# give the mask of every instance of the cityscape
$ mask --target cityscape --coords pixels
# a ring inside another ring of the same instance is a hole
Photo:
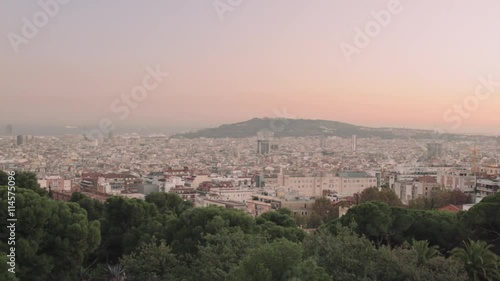
[[[499,2],[454,0],[441,2],[400,0],[350,1],[271,1],[266,4],[241,0],[136,2],[113,0],[101,3],[94,1],[41,0],[32,3],[10,2],[0,4],[1,32],[6,35],[0,43],[0,229],[0,280],[11,281],[221,281],[467,281],[500,281],[500,77],[499,57],[500,41],[494,34],[500,23]]]

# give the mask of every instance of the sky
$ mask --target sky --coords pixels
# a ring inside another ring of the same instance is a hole
[[[208,127],[243,121],[257,117],[280,117],[333,120],[366,126],[435,129],[443,132],[500,133],[500,38],[498,34],[500,26],[500,1],[434,0],[374,0],[366,1],[328,0],[301,1],[293,0],[213,0],[140,1],[118,0],[99,1],[56,0],[0,1],[0,125],[8,124],[97,126],[104,119],[118,126],[134,125]],[[149,81],[145,94],[130,102],[131,93],[139,94],[145,80]],[[162,76],[155,80],[150,71],[160,72]],[[51,3],[48,17],[43,3]],[[124,95],[129,97],[128,103],[121,100]],[[29,28],[30,23],[36,28],[34,33]],[[489,87],[481,83],[490,80]]]

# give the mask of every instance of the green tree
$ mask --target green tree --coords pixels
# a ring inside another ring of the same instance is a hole
[[[461,216],[461,219],[468,233],[473,240],[482,240],[494,245],[493,251],[498,255],[500,252],[500,193],[496,193],[496,194],[485,197],[482,201],[476,204]]]
[[[422,265],[433,258],[439,256],[440,253],[437,246],[429,246],[429,242],[425,240],[421,241],[418,241],[413,239],[412,244],[412,248],[417,254],[417,265],[420,266]]]
[[[261,233],[267,236],[272,239],[285,238],[293,242],[298,242],[303,240],[305,236],[305,232],[297,226],[296,222],[290,210],[286,209],[278,209],[280,210],[267,212],[263,214],[256,219],[257,226],[259,227]]]
[[[113,196],[104,203],[104,212],[101,230],[103,238],[99,255],[102,260],[108,260],[114,263],[118,261],[118,258],[124,254],[128,254],[136,248],[140,244],[144,242],[151,242],[154,237],[167,237],[166,228],[171,228],[171,231],[175,231],[175,224],[177,223],[174,218],[169,219],[168,216],[160,216],[155,205],[139,199],[130,199],[118,196]]]
[[[8,184],[8,174],[5,172],[1,170],[0,171],[0,186],[7,186]]]
[[[189,201],[184,201],[179,195],[172,193],[158,192],[153,193],[149,194],[145,197],[146,202],[155,204],[158,209],[160,213],[168,212],[172,212],[178,216],[188,209],[193,208],[193,203]]]
[[[304,241],[303,245],[305,258],[314,258],[319,266],[325,269],[329,275],[334,276],[336,281],[365,280],[375,280],[376,261],[378,256],[377,250],[369,240],[356,234],[351,228],[343,227],[338,223],[335,228],[335,236],[325,229],[320,229],[316,235],[307,237]]]
[[[77,274],[85,257],[96,249],[100,242],[99,221],[89,222],[84,210],[75,203],[69,203],[53,200],[39,195],[32,190],[21,188],[16,188],[16,217],[20,219],[16,225],[16,261],[18,266],[16,276],[21,280],[73,280]],[[8,191],[7,187],[0,187],[0,214],[1,220],[0,227],[6,230],[7,206]],[[0,251],[6,251],[7,244],[0,244]]]
[[[260,247],[250,250],[246,257],[245,256],[238,266],[233,269],[226,280],[257,281],[292,280],[293,277],[304,279],[293,275],[302,274],[310,276],[320,275],[318,280],[329,280],[321,277],[321,273],[318,269],[313,267],[313,272],[308,272],[305,267],[300,265],[302,261],[302,249],[300,245],[284,239],[279,239],[270,243],[261,245]],[[328,278],[325,272],[322,274]]]
[[[38,183],[37,175],[35,173],[29,172],[15,171],[15,182],[17,187],[19,187],[33,190],[37,193],[42,196],[48,196],[48,191],[44,189],[40,188],[40,186]]]
[[[233,209],[225,209],[220,207],[210,206],[203,208],[192,208],[185,211],[180,215],[178,221],[171,246],[175,253],[180,254],[196,254],[200,243],[203,245],[205,242],[204,237],[208,234],[215,234],[227,228],[234,230],[239,229],[245,233],[255,233],[257,230],[255,223],[255,219],[241,210]]]
[[[418,255],[417,251],[407,246],[393,248],[386,246],[375,248],[369,240],[353,231],[356,226],[346,227],[336,224],[335,236],[326,228],[321,228],[319,232],[314,236],[307,237],[304,244],[305,257],[313,257],[321,267],[325,268],[329,274],[339,281],[355,280],[374,281],[378,280],[391,281],[398,281],[402,280],[413,281],[464,281],[468,279],[462,266],[453,260],[438,256],[431,258],[418,266]]]
[[[319,224],[327,223],[333,219],[337,218],[338,216],[339,215],[335,216],[335,209],[332,204],[331,200],[328,199],[324,197],[323,197],[316,199],[313,205],[313,214],[318,216],[319,220]],[[314,228],[318,227],[320,225],[314,225]]]
[[[391,209],[388,205],[380,202],[370,201],[351,208],[339,221],[345,226],[349,225],[353,222],[355,222],[357,226],[356,230],[361,234],[365,235],[370,239],[376,242],[380,247],[384,241],[387,241],[390,233],[390,229],[393,219]]]
[[[410,201],[409,204],[410,208],[414,209],[425,210],[430,210],[437,209],[450,204],[457,205],[461,205],[471,203],[472,199],[470,195],[466,195],[466,194],[459,190],[439,190],[431,193],[430,197],[419,197]]]
[[[407,230],[403,234],[407,241],[411,241],[411,239],[420,240],[428,240],[430,245],[435,245],[444,251],[449,251],[458,246],[466,236],[463,225],[460,220],[457,214],[433,210],[432,211],[420,210],[408,210],[409,215],[413,218],[413,222]]]
[[[137,250],[130,254],[123,256],[120,260],[124,266],[128,276],[127,280],[133,280],[142,281],[147,280],[151,281],[172,280],[179,280],[178,277],[181,265],[176,256],[166,244],[166,242],[162,240],[159,244],[153,242],[141,245]]]
[[[371,201],[376,201],[385,203],[389,205],[390,206],[401,206],[402,204],[400,200],[397,196],[392,190],[386,188],[382,188],[379,192],[379,189],[375,187],[371,187],[362,191],[359,198],[359,203],[363,203]]]
[[[231,270],[239,264],[243,257],[245,257],[249,249],[256,248],[266,242],[263,236],[251,234],[246,234],[240,229],[233,231],[227,228],[215,234],[208,234],[204,236],[205,244],[198,246],[198,256],[193,266],[196,273],[195,280],[204,281],[212,281],[225,280]]]
[[[81,207],[86,210],[89,221],[97,220],[101,219],[103,215],[104,205],[99,201],[95,199],[90,198],[79,192],[74,192],[70,198],[70,202],[74,202],[78,204]]]
[[[456,248],[452,250],[452,257],[461,262],[465,267],[470,279],[474,281],[486,280],[491,281],[496,280],[500,280],[499,257],[490,250],[492,246],[483,241],[477,241],[469,240],[468,242],[464,242],[464,248]]]

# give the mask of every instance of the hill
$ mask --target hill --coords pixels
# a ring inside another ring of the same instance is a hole
[[[370,137],[378,137],[386,139],[399,138],[432,138],[434,132],[429,130],[421,130],[397,128],[373,128],[349,124],[336,121],[324,120],[296,119],[274,118],[255,118],[250,120],[242,122],[222,125],[216,128],[212,128],[204,129],[193,132],[176,135],[172,138],[243,138],[257,136],[258,132],[267,131],[274,132],[274,137],[294,137],[317,136],[325,135],[328,136],[336,136],[344,138],[350,138],[353,134],[361,138]]]

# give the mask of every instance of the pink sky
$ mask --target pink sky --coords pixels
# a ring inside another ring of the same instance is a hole
[[[500,39],[498,35],[500,2],[493,0],[400,1],[401,12],[392,16],[390,23],[358,54],[353,55],[351,63],[347,62],[339,46],[343,42],[353,44],[355,26],[363,29],[373,18],[370,12],[385,9],[390,1],[285,1],[243,1],[220,19],[211,1],[90,1],[70,1],[26,44],[20,45],[20,52],[15,53],[7,36],[11,32],[21,35],[22,17],[30,18],[41,9],[35,1],[3,1],[0,5],[0,34],[4,34],[0,43],[0,124],[17,123],[69,125],[96,124],[105,117],[115,120],[117,124],[210,126],[241,121],[256,117],[279,117],[273,112],[288,112],[290,117],[336,120],[360,125],[423,128],[438,128],[449,132],[453,123],[444,121],[443,114],[473,94],[481,76],[492,75],[494,81],[500,81]],[[170,75],[124,120],[119,120],[110,108],[113,101],[140,84],[146,74],[145,67],[158,65]],[[500,85],[488,99],[482,101],[456,131],[499,134]]]

